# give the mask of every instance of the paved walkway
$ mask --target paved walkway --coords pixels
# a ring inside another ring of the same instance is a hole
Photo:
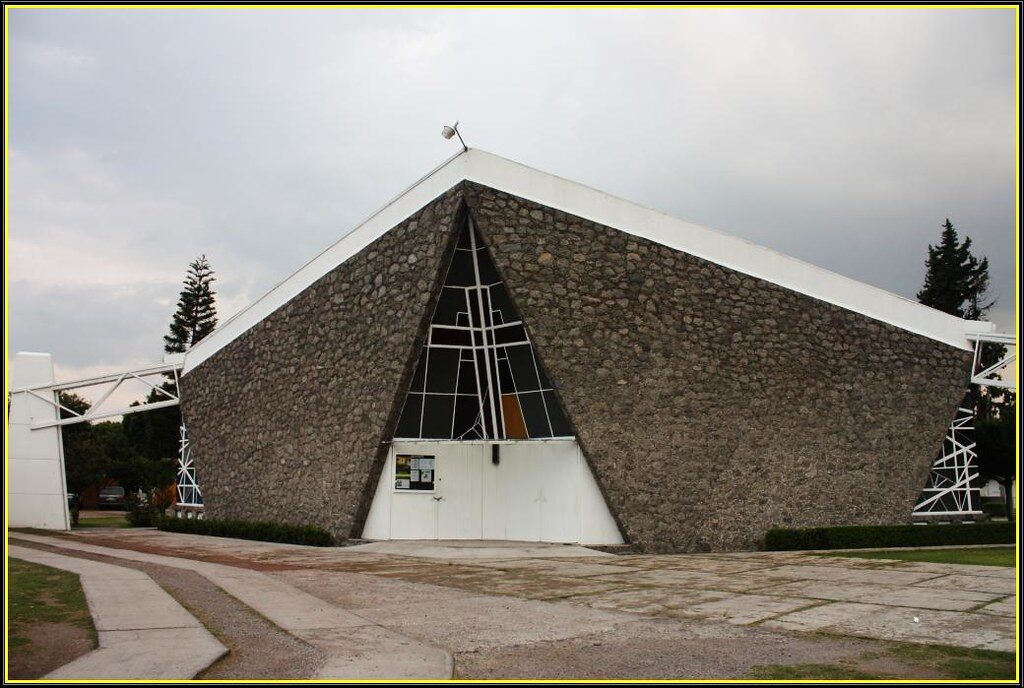
[[[278,578],[250,569],[147,553],[108,548],[62,538],[15,533],[10,533],[11,540],[37,543],[60,548],[72,553],[76,551],[190,570],[201,575],[284,630],[320,651],[325,659],[316,678],[415,679],[450,678],[452,674],[452,657],[446,652],[385,628],[375,622],[320,599]],[[60,557],[82,562],[82,566],[104,566],[115,569],[120,568],[83,560]],[[149,578],[132,570],[132,574]],[[34,552],[25,548],[16,549]]]
[[[51,679],[191,679],[222,656],[228,650],[188,612],[144,573],[131,569],[13,545],[8,550],[11,557],[72,572],[79,576],[98,636],[98,648],[74,660],[44,677]]]
[[[115,534],[83,533],[75,541],[89,541],[262,569],[286,580],[289,571],[308,570],[324,572],[349,572],[531,600],[562,601],[596,610],[618,611],[663,618],[721,620],[731,624],[799,631],[815,631],[859,637],[1010,651],[1015,651],[1015,571],[1011,568],[923,563],[837,557],[796,552],[769,552],[693,555],[612,555],[587,550],[585,556],[548,556],[543,546],[524,557],[514,547],[491,549],[492,557],[482,543],[462,543],[459,547],[427,543],[387,543],[402,550],[402,555],[379,552],[380,547],[312,548],[141,530],[122,531]]]

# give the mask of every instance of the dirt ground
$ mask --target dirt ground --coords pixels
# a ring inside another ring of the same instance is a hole
[[[16,560],[11,560],[9,574],[22,582],[16,590],[9,590],[9,613],[6,637],[8,649],[8,676],[13,679],[28,679],[39,678],[93,649],[96,641],[82,591],[76,577],[71,574]]]
[[[455,654],[455,679],[622,679],[673,679],[683,677],[688,679],[755,678],[889,678],[939,679],[950,677],[933,666],[889,656],[889,644],[882,642],[810,635],[796,637],[763,631],[744,632],[730,638],[695,637],[684,627],[656,620],[620,627],[611,632],[584,637],[520,646],[482,649]],[[709,652],[709,642],[713,642],[715,652]]]
[[[9,636],[8,670],[10,679],[32,679],[39,678],[93,649],[93,639],[91,633],[77,625],[65,622],[38,622],[18,628],[16,640]]]

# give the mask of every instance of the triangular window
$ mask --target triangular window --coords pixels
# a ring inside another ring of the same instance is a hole
[[[570,437],[573,433],[530,342],[525,328],[470,217],[466,218],[431,320],[429,331],[395,434],[396,438],[464,440],[495,439],[527,439]]]

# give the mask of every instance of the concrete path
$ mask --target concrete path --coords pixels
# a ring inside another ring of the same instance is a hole
[[[11,545],[8,550],[11,557],[72,572],[79,576],[98,636],[99,647],[48,674],[45,679],[191,679],[226,653],[227,649],[175,600],[144,573],[133,569]]]
[[[386,554],[400,556],[411,556],[436,559],[515,558],[611,557],[616,555],[587,548],[579,545],[530,542],[474,540],[440,541],[391,540],[367,543],[348,547],[344,550],[354,553]]]
[[[180,558],[91,545],[66,539],[11,532],[10,539],[35,542],[70,551],[78,551],[129,560],[191,570],[201,575],[284,630],[322,652],[326,658],[317,678],[338,679],[449,679],[452,675],[452,658],[445,651],[384,628],[373,621],[324,601],[277,578],[254,570]]]
[[[546,601],[565,601],[595,610],[619,611],[661,618],[721,620],[730,624],[1007,651],[1016,650],[1016,571],[1012,568],[849,558],[802,552],[763,552],[680,555],[611,555],[587,550],[585,556],[549,556],[547,552],[579,551],[574,547],[532,545],[523,550],[524,543],[476,543],[399,542],[337,548],[313,548],[141,530],[120,530],[113,534],[78,533],[74,540],[103,542],[115,547],[141,548],[277,571],[300,570],[359,573],[486,594]],[[397,547],[403,554],[381,552]]]

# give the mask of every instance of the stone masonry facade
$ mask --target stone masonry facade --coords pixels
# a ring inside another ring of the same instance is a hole
[[[647,240],[469,182],[463,182],[344,263],[183,377],[183,406],[209,516],[321,524],[340,537],[359,537],[447,259],[461,203],[468,207],[525,322],[609,506],[626,540],[647,552],[756,549],[768,528],[906,522],[967,383],[971,354]]]
[[[387,447],[421,342],[417,339],[429,318],[439,267],[454,247],[454,224],[462,198],[458,187],[441,196],[332,271],[182,378],[182,411],[189,433],[207,517],[322,525],[339,538],[358,536],[386,457]]]
[[[906,523],[967,383],[972,354],[647,240],[474,184],[467,184],[467,203],[555,385],[586,457],[626,540],[649,552],[756,549],[769,527]]]

